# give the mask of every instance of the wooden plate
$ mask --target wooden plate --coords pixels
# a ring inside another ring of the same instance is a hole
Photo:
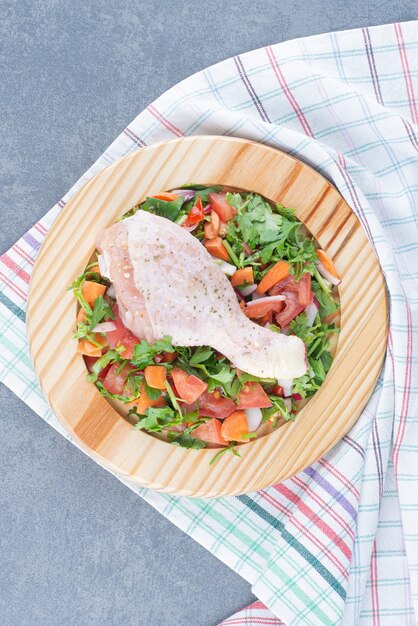
[[[281,481],[309,466],[336,444],[354,424],[371,394],[381,368],[386,346],[387,326],[387,306],[384,280],[372,248],[355,215],[334,187],[314,170],[288,155],[263,145],[236,138],[205,136],[180,139],[149,147],[131,154],[102,171],[77,193],[58,217],[41,249],[32,276],[28,312],[28,333],[33,361],[43,392],[56,415],[78,443],[107,468],[144,486],[173,494],[204,497],[226,496],[258,490]],[[322,247],[328,250],[343,278],[340,288],[341,308],[341,329],[336,356],[326,381],[293,423],[289,423],[267,436],[240,447],[241,459],[227,454],[211,467],[209,462],[217,450],[185,450],[137,431],[115,411],[86,378],[86,369],[72,337],[76,313],[76,301],[66,288],[83,270],[94,248],[96,234],[148,195],[175,188],[189,182],[225,185],[257,192],[272,200],[296,209],[298,218],[303,221]]]

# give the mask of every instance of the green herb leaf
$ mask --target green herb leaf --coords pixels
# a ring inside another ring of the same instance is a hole
[[[140,369],[142,369],[148,365],[154,365],[153,357],[164,352],[169,352],[171,353],[175,351],[174,347],[172,345],[170,336],[164,336],[164,338],[151,344],[144,340],[134,346],[134,354],[131,360],[132,364]]]
[[[207,346],[203,346],[197,348],[189,359],[189,364],[192,366],[202,363],[208,360],[214,354],[212,348]]]
[[[241,457],[239,453],[236,449],[236,442],[230,442],[232,443],[228,446],[220,450],[212,459],[209,464],[211,465],[215,463],[220,457],[229,452],[233,454],[234,456]]]
[[[95,300],[90,320],[90,325],[93,330],[103,319],[109,320],[110,319],[112,320],[116,318],[109,303],[100,294]]]
[[[169,432],[169,438],[170,442],[181,447],[192,449],[202,449],[206,447],[207,443],[201,439],[192,437],[190,433],[190,429],[186,428],[183,432],[179,434],[174,431]]]
[[[149,211],[163,217],[165,217],[173,221],[177,218],[184,202],[184,197],[179,197],[173,201],[165,201],[154,198],[148,197],[139,207],[140,210]]]

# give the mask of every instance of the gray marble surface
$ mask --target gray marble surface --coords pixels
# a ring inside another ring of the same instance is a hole
[[[4,251],[63,195],[133,117],[164,90],[194,72],[234,54],[283,40],[320,32],[418,18],[417,0],[346,0],[231,0],[141,0],[21,0],[17,2],[1,0],[0,40],[1,44],[0,117],[0,251]],[[187,626],[214,625],[253,599],[250,586],[55,432],[4,387],[0,387],[0,624],[7,626],[94,625]]]

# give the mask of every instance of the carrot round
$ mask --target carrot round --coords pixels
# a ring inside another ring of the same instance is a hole
[[[80,340],[78,344],[78,352],[84,355],[94,357],[101,357],[102,353],[101,348],[97,346],[91,342],[87,340]]]
[[[104,294],[106,290],[106,286],[96,282],[86,280],[83,284],[81,293],[83,297],[89,305],[93,305],[95,301],[99,296]]]
[[[317,253],[319,260],[327,271],[331,273],[334,276],[339,279],[340,277],[336,268],[333,262],[326,252],[321,249],[317,249]]]
[[[145,390],[145,386],[142,382],[140,394],[139,398],[133,403],[136,404],[137,410],[139,414],[143,415],[148,408],[153,407],[161,407],[166,404],[164,396],[161,395],[157,400],[151,400]]]
[[[216,237],[205,242],[205,246],[210,254],[227,262],[229,261],[229,256],[227,251],[220,237]]]
[[[252,267],[244,267],[246,268],[239,269],[232,275],[231,282],[232,286],[237,287],[245,285],[250,285],[254,283],[254,276]]]
[[[153,198],[164,201],[170,202],[175,200],[179,197],[175,194],[170,192],[161,192],[161,193],[150,196]]]
[[[157,389],[164,390],[167,374],[167,369],[163,366],[156,365],[154,366],[149,366],[145,367],[144,372],[145,379],[149,387]]]
[[[227,417],[222,423],[221,434],[224,439],[230,441],[237,441],[248,442],[248,439],[243,438],[244,435],[248,434],[248,423],[245,411],[237,410]]]
[[[283,260],[280,260],[270,269],[262,279],[258,286],[256,290],[258,294],[264,294],[270,289],[277,283],[283,280],[289,276],[289,270],[290,268],[289,263]]]

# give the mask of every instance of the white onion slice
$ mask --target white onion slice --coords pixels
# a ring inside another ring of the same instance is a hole
[[[97,259],[101,275],[106,278],[111,279],[110,275],[109,262],[105,255],[103,254],[97,256]]]
[[[230,277],[234,275],[237,270],[236,266],[235,266],[224,261],[216,257],[212,257],[215,262],[226,275],[230,276]]]
[[[289,396],[289,398],[285,398],[284,397],[283,402],[286,408],[290,411],[292,410],[292,400]]]
[[[260,408],[246,408],[245,411],[247,419],[249,432],[253,432],[257,430],[261,423],[262,419],[262,412]]]
[[[97,333],[103,333],[110,332],[116,330],[116,326],[114,322],[112,321],[106,321],[108,322],[103,322],[96,325],[92,332]]]
[[[341,283],[341,279],[338,278],[328,271],[321,262],[317,262],[317,268],[321,275],[333,285],[337,286]]]
[[[312,326],[315,320],[316,316],[318,312],[318,308],[314,302],[312,302],[305,308],[305,312],[307,316],[307,321],[309,326]]]
[[[268,303],[275,304],[273,303],[281,302],[285,300],[285,296],[281,295],[276,295],[278,296],[271,296],[258,298],[247,303],[247,307],[250,307],[260,303],[260,304],[265,302]]]
[[[113,284],[112,284],[107,288],[106,293],[110,298],[116,299],[116,294],[115,289]]]
[[[243,287],[239,287],[238,289],[243,296],[246,297],[254,293],[254,292],[257,288],[257,285],[255,284],[251,285],[250,285]]]
[[[254,291],[252,295],[252,301],[258,300],[264,297],[262,296],[264,295],[262,295],[258,293],[256,292],[258,291]]]
[[[192,232],[198,227],[199,223],[197,223],[195,224],[190,226],[186,226],[183,224],[182,223],[182,228],[183,228],[189,232]]]
[[[283,388],[284,396],[287,397],[292,395],[293,379],[278,379],[278,385],[282,387]]]

